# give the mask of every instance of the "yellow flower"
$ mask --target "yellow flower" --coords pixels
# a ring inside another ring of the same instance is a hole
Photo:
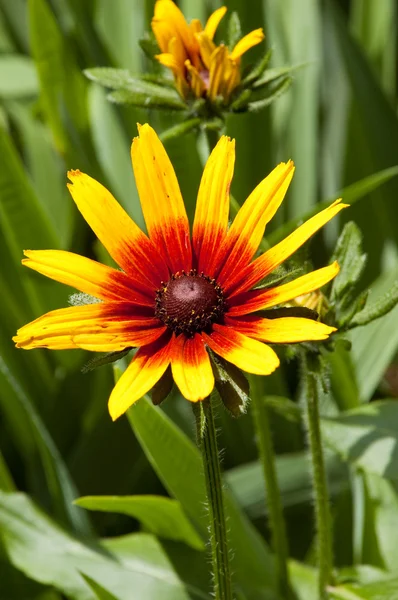
[[[156,57],[161,64],[171,69],[174,75],[177,89],[182,97],[186,99],[192,94],[198,98],[206,96],[213,101],[217,96],[221,96],[226,103],[240,82],[240,68],[241,56],[252,47],[260,43],[265,38],[262,28],[253,31],[241,39],[231,51],[224,45],[216,46],[213,40],[218,26],[226,11],[226,7],[218,8],[209,18],[204,29],[199,20],[195,19],[188,24],[180,10],[172,0],[156,0],[154,16],[152,20],[152,29],[162,53]]]
[[[105,187],[81,171],[69,171],[69,188],[77,207],[121,270],[114,269],[82,256],[59,250],[27,250],[23,263],[32,269],[99,299],[96,303],[59,309],[48,313],[21,328],[14,337],[17,347],[28,349],[36,348],[63,349],[77,348],[107,352],[139,347],[130,364],[114,388],[109,401],[110,414],[114,420],[152,388],[171,365],[172,375],[183,396],[193,402],[207,398],[215,384],[209,350],[249,373],[268,375],[278,367],[279,359],[269,344],[326,339],[335,329],[319,322],[298,317],[264,318],[257,311],[271,308],[318,289],[335,277],[339,270],[337,262],[277,287],[254,289],[258,284],[345,206],[338,200],[303,224],[284,240],[253,260],[267,225],[282,202],[293,175],[294,166],[291,161],[279,164],[252,192],[229,227],[229,193],[235,161],[235,143],[223,135],[208,160],[200,183],[192,235],[175,172],[164,148],[154,130],[147,124],[139,128],[139,135],[132,142],[132,162],[148,234],[142,232]]]

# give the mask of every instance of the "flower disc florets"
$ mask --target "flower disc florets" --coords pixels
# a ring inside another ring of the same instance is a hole
[[[219,321],[226,310],[226,306],[222,289],[215,280],[193,270],[188,273],[184,272],[173,274],[168,282],[164,284],[156,293],[155,315],[166,325],[177,334],[184,333],[187,337],[191,337],[197,332],[209,329],[212,323]]]

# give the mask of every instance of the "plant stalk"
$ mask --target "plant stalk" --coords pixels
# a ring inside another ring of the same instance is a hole
[[[314,494],[315,514],[317,537],[317,546],[319,577],[318,583],[319,593],[319,599],[327,599],[327,586],[332,583],[333,560],[331,518],[324,458],[322,445],[320,425],[318,379],[319,368],[318,359],[311,357],[304,349],[303,354],[304,376],[306,383],[306,424],[311,460]]]
[[[210,540],[212,567],[214,582],[214,599],[219,600],[232,600],[232,589],[229,559],[228,539],[224,507],[219,455],[217,444],[215,423],[211,397],[205,400],[193,405],[196,422],[197,436],[197,442],[202,454],[209,514]]]
[[[251,406],[260,460],[262,466],[267,496],[268,516],[268,521],[271,532],[273,549],[275,553],[277,578],[280,597],[287,600],[292,597],[289,583],[288,564],[288,544],[282,503],[277,479],[274,449],[268,411],[261,397],[257,379],[252,376],[251,380],[252,398]]]

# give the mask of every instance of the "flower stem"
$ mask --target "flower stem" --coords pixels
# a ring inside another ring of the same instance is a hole
[[[288,558],[288,544],[285,523],[281,498],[279,490],[276,471],[275,458],[272,436],[268,412],[267,408],[263,402],[258,387],[258,379],[252,376],[251,381],[251,406],[260,460],[262,465],[267,495],[268,517],[269,526],[271,531],[273,548],[276,558],[276,567],[278,584],[280,597],[287,600],[292,597],[289,584],[288,568],[287,564]]]
[[[331,583],[333,564],[331,518],[327,486],[327,482],[320,429],[319,401],[318,388],[319,359],[311,356],[304,349],[303,354],[304,377],[306,384],[306,404],[307,416],[305,420],[311,457],[314,492],[315,513],[317,536],[317,548],[319,575],[318,586],[320,599],[327,598],[326,586]]]
[[[232,590],[229,560],[229,555],[226,522],[224,509],[219,454],[217,446],[215,423],[211,397],[193,406],[196,420],[197,436],[197,442],[202,454],[209,514],[211,552],[212,566],[214,581],[214,596],[216,600],[232,600]]]

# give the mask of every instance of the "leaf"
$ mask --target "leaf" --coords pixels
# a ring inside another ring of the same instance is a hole
[[[340,416],[332,419],[323,419],[321,424],[324,441],[345,460],[351,462],[358,468],[392,479],[398,479],[398,402],[385,400],[371,403],[346,412]]]
[[[230,16],[228,22],[228,47],[231,52],[237,43],[242,37],[242,32],[241,25],[238,13],[235,11],[233,11]]]
[[[329,588],[329,594],[331,599],[336,600],[398,600],[398,579],[392,579],[388,580],[384,580],[363,586],[339,586],[335,588]]]
[[[153,89],[151,93],[147,92],[121,90],[117,90],[108,94],[108,100],[117,104],[125,104],[148,109],[153,108],[157,108],[169,110],[185,110],[186,106],[178,97],[164,92],[164,88],[160,88],[159,90]]]
[[[398,304],[398,280],[396,280],[390,290],[389,290],[375,302],[366,305],[364,309],[356,314],[349,324],[350,328],[367,325],[377,319],[378,319],[387,314]]]
[[[291,219],[268,236],[267,241],[271,247],[280,241],[296,229],[299,225],[330,205],[335,199],[341,197],[346,204],[352,205],[359,200],[365,197],[373,191],[377,189],[382,185],[398,175],[398,166],[394,166],[383,170],[366,177],[350,185],[336,193],[332,198],[318,203],[310,210],[298,218]]]
[[[270,83],[282,77],[285,78],[286,75],[289,75],[295,71],[309,66],[308,63],[300,63],[302,64],[280,67],[267,69],[262,77],[255,80],[253,84],[253,89],[260,89]]]
[[[38,83],[34,63],[30,58],[23,55],[3,55],[0,58],[0,97],[4,99],[13,98],[22,98],[32,96],[36,96],[38,92]]]
[[[256,112],[261,110],[265,108],[281,96],[290,88],[292,81],[290,78],[285,78],[281,83],[277,84],[269,95],[262,99],[254,101],[248,103],[247,108],[248,112]]]
[[[359,389],[359,397],[362,402],[369,401],[398,348],[398,308],[394,308],[391,312],[380,319],[363,327],[357,328],[350,332],[350,338],[352,342],[352,357]],[[398,278],[398,268],[379,277],[372,286],[369,302],[372,303],[390,290]]]
[[[302,410],[300,406],[295,402],[287,398],[279,396],[274,396],[266,395],[263,399],[265,406],[289,421],[297,423],[300,423],[302,419]]]
[[[250,400],[249,393],[249,384],[247,379],[240,369],[224,360],[217,355],[212,355],[212,365],[215,377],[215,385],[223,403],[226,408],[233,416],[237,417],[246,412],[248,404]]]
[[[87,576],[82,573],[83,578],[94,593],[96,598],[99,600],[118,600],[120,599],[109,592],[99,584],[92,579],[88,576]]]
[[[331,293],[331,298],[334,300],[341,297],[348,291],[358,282],[366,263],[366,255],[362,253],[362,236],[360,231],[356,224],[351,221],[345,225],[343,230],[339,238],[331,261],[337,260],[340,267],[340,272],[333,281]]]
[[[183,542],[195,549],[204,550],[204,545],[201,539],[185,515],[178,501],[160,496],[86,496],[74,501],[76,505],[89,510],[120,513],[130,516],[139,520],[147,531],[162,538]]]
[[[166,143],[170,140],[181,136],[194,130],[200,126],[201,122],[201,118],[193,118],[184,121],[162,132],[160,136],[162,143]]]
[[[33,504],[30,499],[23,494],[7,494],[0,491],[0,535],[11,562],[33,580],[53,586],[75,600],[93,600],[95,597],[82,575],[87,576],[120,600],[131,600],[132,589],[139,600],[152,600],[157,597],[166,600],[206,600],[207,595],[196,586],[190,586],[188,592],[185,585],[177,576],[170,561],[157,540],[151,534],[135,534],[128,537],[129,561],[118,550],[118,544],[112,544],[108,541],[106,547],[86,544],[71,536],[56,525]]]
[[[176,498],[203,538],[207,540],[207,516],[205,508],[206,498],[203,472],[199,450],[192,443],[168,418],[161,409],[153,406],[149,399],[143,398],[127,412],[129,421],[148,459],[171,495]],[[275,585],[271,558],[262,540],[236,504],[231,494],[227,492],[225,496],[230,533],[230,542],[234,552],[231,566],[234,572],[236,583],[247,591],[247,595],[258,600],[263,597],[263,591]]]

